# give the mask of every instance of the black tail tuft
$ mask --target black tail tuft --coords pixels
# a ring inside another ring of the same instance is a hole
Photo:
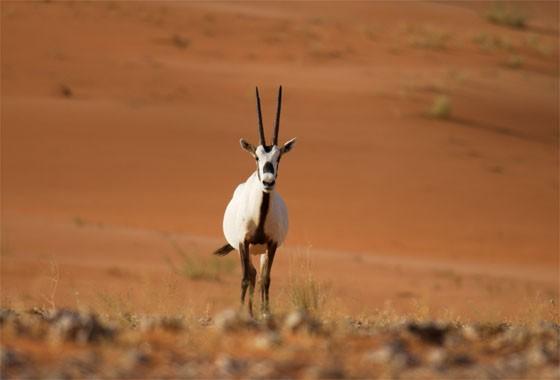
[[[224,256],[230,253],[230,252],[235,249],[229,244],[225,244],[225,245],[219,248],[213,252],[213,255],[222,256]]]

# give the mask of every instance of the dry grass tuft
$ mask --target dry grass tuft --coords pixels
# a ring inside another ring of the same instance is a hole
[[[47,293],[42,295],[43,300],[46,302],[48,309],[52,310],[56,309],[56,296],[58,288],[60,277],[60,272],[58,264],[54,259],[51,259],[49,272],[48,279],[49,280],[48,291]]]
[[[185,49],[189,47],[191,42],[189,39],[179,34],[173,34],[171,38],[171,41],[174,46],[180,49]]]
[[[70,98],[74,97],[74,92],[70,86],[66,84],[63,83],[59,85],[59,93],[62,97],[66,98]]]
[[[449,32],[430,26],[407,26],[407,32],[409,33],[408,42],[410,46],[417,48],[436,50],[445,50],[448,48],[448,44],[451,38],[451,34]]]
[[[478,34],[473,37],[473,42],[477,44],[482,50],[487,51],[495,51],[499,50],[508,51],[512,51],[513,45],[509,38],[490,34],[483,32]]]
[[[168,263],[174,272],[191,280],[214,281],[221,281],[224,276],[232,273],[235,268],[235,264],[230,258],[224,257],[216,257],[212,256],[208,257],[201,257],[196,255],[188,254],[174,241],[172,239],[171,243],[177,254],[182,260],[182,262],[178,267],[168,258]]]
[[[527,15],[518,8],[513,6],[508,6],[499,3],[495,3],[486,13],[485,16],[487,20],[495,24],[506,26],[514,28],[522,28],[526,27],[527,21]]]
[[[446,95],[437,95],[434,99],[432,104],[429,110],[429,116],[439,119],[448,119],[451,115],[452,108],[451,106],[451,102],[450,98]]]
[[[316,280],[311,269],[312,266],[309,257],[309,249],[306,252],[295,257],[292,257],[290,264],[289,282],[287,288],[288,299],[290,307],[297,310],[302,310],[317,315],[323,311],[329,296],[329,291],[327,285]]]
[[[514,69],[520,69],[523,65],[524,61],[523,58],[518,55],[514,54],[509,57],[504,63],[504,64],[507,68]]]

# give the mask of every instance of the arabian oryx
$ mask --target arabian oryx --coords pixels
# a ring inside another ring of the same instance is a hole
[[[278,146],[278,140],[282,95],[282,87],[280,87],[278,94],[276,119],[272,144],[268,146],[265,140],[258,87],[256,93],[258,121],[259,145],[256,147],[243,139],[240,140],[240,146],[256,160],[256,171],[243,183],[238,185],[226,209],[223,221],[223,229],[225,237],[228,243],[214,252],[215,255],[223,256],[235,249],[239,250],[242,268],[241,297],[241,308],[244,304],[247,288],[249,289],[248,312],[253,316],[252,305],[257,272],[252,263],[251,255],[260,255],[260,275],[261,309],[265,315],[269,314],[269,298],[270,276],[271,269],[277,248],[283,243],[288,231],[288,215],[286,206],[280,195],[274,191],[281,157],[292,149],[295,143],[295,137],[281,147]]]

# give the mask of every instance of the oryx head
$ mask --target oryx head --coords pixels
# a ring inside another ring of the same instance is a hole
[[[273,140],[271,145],[267,145],[265,140],[258,87],[256,89],[257,110],[259,126],[259,145],[256,147],[243,139],[240,140],[241,147],[252,155],[256,160],[258,178],[264,192],[271,192],[274,188],[278,172],[280,159],[282,155],[288,152],[293,148],[296,139],[294,138],[285,143],[282,147],[278,147],[278,138],[282,96],[282,87],[280,86],[278,94],[276,120],[274,130]]]

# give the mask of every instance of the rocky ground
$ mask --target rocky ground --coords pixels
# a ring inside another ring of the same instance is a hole
[[[392,320],[375,318],[325,320],[297,311],[261,320],[249,319],[231,310],[227,310],[213,317],[149,316],[126,314],[116,317],[67,309],[16,311],[2,308],[0,313],[2,378],[147,378],[177,377],[184,378],[445,378],[523,378],[530,379],[559,378],[560,324],[547,322],[525,325],[486,323],[447,323],[435,321]]]

